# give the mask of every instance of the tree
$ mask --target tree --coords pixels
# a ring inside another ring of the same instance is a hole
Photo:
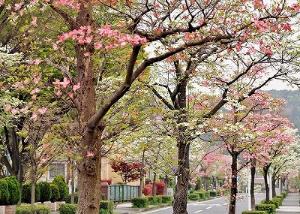
[[[141,174],[145,174],[145,172],[141,163],[135,162],[128,163],[123,161],[113,161],[111,166],[114,171],[115,172],[121,175],[123,182],[126,183],[137,180],[140,178]]]
[[[101,139],[107,124],[106,116],[109,111],[125,94],[146,69],[156,63],[164,60],[194,47],[210,51],[216,46],[227,48],[229,43],[236,44],[238,40],[242,40],[248,37],[258,37],[266,28],[277,27],[283,22],[285,29],[289,29],[289,25],[285,23],[286,19],[297,7],[293,7],[279,4],[278,10],[268,10],[262,4],[240,1],[229,2],[223,1],[186,2],[183,7],[181,1],[167,2],[154,1],[138,2],[108,1],[89,1],[85,0],[71,1],[55,1],[41,1],[42,8],[41,13],[53,15],[54,25],[44,25],[54,30],[64,22],[62,27],[65,31],[54,44],[54,49],[60,48],[61,59],[66,59],[74,64],[67,69],[63,69],[63,73],[55,83],[56,94],[73,101],[74,105],[78,112],[78,120],[80,135],[81,159],[78,164],[79,172],[79,205],[76,213],[84,213],[97,214],[99,208],[98,204],[100,192],[97,181],[99,177]],[[178,145],[179,149],[178,168],[179,180],[175,196],[174,213],[186,213],[186,202],[187,186],[186,182],[189,178],[188,148],[189,144],[182,133],[187,129],[181,125],[187,121],[186,112],[186,81],[184,80],[175,96],[179,111],[177,122],[179,126]],[[125,49],[130,51],[130,55],[126,56],[126,63],[127,69],[121,71],[116,75],[112,74],[110,69],[106,66],[103,77],[96,83],[98,59],[114,50],[121,51]],[[143,47],[158,44],[166,44],[165,48],[161,48],[152,56],[144,56]],[[28,5],[21,1],[14,5],[12,10],[19,16],[26,12],[23,8]],[[32,34],[42,35],[52,42],[55,36],[51,30],[40,31],[40,29]],[[96,87],[108,91],[102,96],[96,97]],[[31,1],[28,8],[32,8],[38,1]],[[262,51],[270,53],[269,48],[264,46]],[[35,25],[42,20],[34,19],[32,24]],[[112,80],[107,90],[107,80]],[[289,11],[284,10],[286,7]]]

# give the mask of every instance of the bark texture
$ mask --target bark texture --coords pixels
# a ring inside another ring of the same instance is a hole
[[[251,167],[250,171],[251,175],[250,192],[251,204],[251,209],[254,210],[255,208],[255,196],[254,192],[255,182],[256,166],[256,161],[257,160],[253,159],[251,161]]]
[[[229,210],[229,214],[235,214],[236,212],[236,206],[237,188],[237,184],[238,166],[237,160],[238,156],[238,153],[234,152],[231,153],[232,159],[231,169],[232,171],[231,178],[231,182],[230,199]]]

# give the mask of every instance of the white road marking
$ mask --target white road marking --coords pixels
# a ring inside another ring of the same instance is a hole
[[[206,208],[207,210],[213,208],[210,206]]]
[[[199,210],[197,211],[193,212],[195,213],[199,213],[203,211],[204,210]]]
[[[227,203],[222,204],[225,206],[229,204]]]

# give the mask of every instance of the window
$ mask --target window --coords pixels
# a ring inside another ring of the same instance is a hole
[[[55,178],[55,177],[60,175],[61,176],[65,177],[65,163],[52,163],[49,167],[49,179],[51,180]]]

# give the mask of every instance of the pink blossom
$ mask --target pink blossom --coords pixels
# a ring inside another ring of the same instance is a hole
[[[37,120],[37,116],[39,116],[35,113],[33,113],[30,119],[34,121],[36,121]]]
[[[32,95],[36,94],[40,92],[40,89],[38,88],[36,88],[32,90],[30,94]]]
[[[78,90],[79,88],[80,90],[80,82],[79,82],[75,85],[73,85],[73,90],[74,92]]]
[[[23,6],[23,2],[19,2],[21,3],[17,3],[14,5],[14,9],[15,11],[19,11],[22,7]]]
[[[31,25],[35,27],[37,26],[37,17],[33,16],[35,17],[32,17]]]
[[[40,108],[37,110],[39,114],[43,115],[44,114],[46,113],[48,109],[45,107],[41,107],[43,108]]]
[[[90,151],[87,151],[86,157],[94,157],[95,156],[94,152]]]

